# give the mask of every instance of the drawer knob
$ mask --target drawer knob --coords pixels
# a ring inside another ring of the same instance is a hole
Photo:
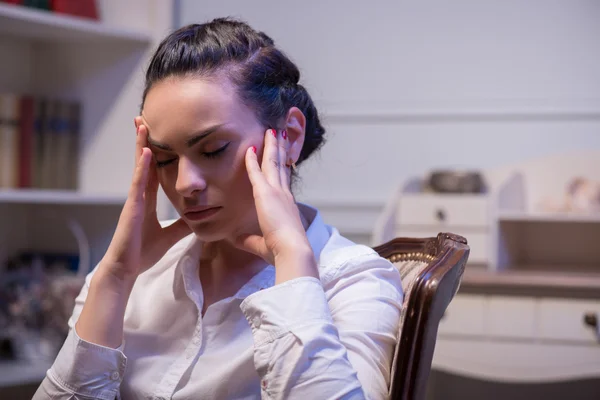
[[[436,218],[439,220],[437,221],[444,222],[446,219],[446,214],[444,210],[440,209],[436,210]]]
[[[600,342],[600,325],[598,322],[598,317],[596,313],[590,312],[585,314],[584,315],[584,324],[592,328],[594,328],[598,342]]]
[[[596,314],[592,313],[586,313],[584,316],[584,323],[589,326],[592,327],[597,328],[598,326],[598,319]]]

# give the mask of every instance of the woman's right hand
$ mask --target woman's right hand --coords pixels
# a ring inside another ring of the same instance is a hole
[[[187,224],[181,219],[164,228],[160,225],[157,215],[157,194],[159,185],[156,168],[151,151],[147,146],[148,129],[141,117],[137,117],[135,121],[137,133],[135,160],[135,167],[132,183],[111,242],[99,266],[106,273],[111,275],[119,280],[132,283],[140,273],[154,265],[173,245],[191,232]]]
[[[147,145],[148,128],[136,117],[137,136],[134,174],[130,189],[111,242],[92,280],[80,315],[75,327],[78,334],[83,340],[111,348],[118,348],[122,343],[124,316],[129,296],[138,275],[153,265],[179,240],[192,231],[182,219],[165,228],[161,227],[157,219],[156,205],[158,186],[156,171],[151,152]]]

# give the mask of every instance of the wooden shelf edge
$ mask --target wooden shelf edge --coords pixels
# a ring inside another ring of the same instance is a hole
[[[554,222],[577,223],[600,223],[600,214],[577,212],[547,212],[539,211],[535,212],[521,211],[500,211],[498,215],[498,220],[501,222]]]
[[[62,41],[71,43],[76,42],[118,41],[146,45],[151,43],[151,37],[147,33],[109,26],[101,22],[79,17],[61,14],[17,5],[0,3],[0,34],[5,34],[44,41]]]
[[[0,204],[53,204],[76,205],[97,205],[120,206],[124,204],[126,197],[122,196],[97,194],[90,194],[73,191],[63,190],[47,190],[25,189],[0,189]]]
[[[572,273],[549,271],[511,271],[493,272],[478,270],[470,270],[466,268],[461,283],[461,290],[469,292],[478,292],[535,295],[543,295],[567,297],[600,298],[600,271],[596,273]]]

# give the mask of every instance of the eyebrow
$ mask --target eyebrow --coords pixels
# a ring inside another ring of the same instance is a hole
[[[196,133],[190,138],[185,142],[188,148],[193,146],[202,140],[222,127],[225,124],[218,124],[202,131]],[[160,149],[167,151],[172,151],[171,146],[158,142],[152,139],[148,133],[147,139],[149,144]]]

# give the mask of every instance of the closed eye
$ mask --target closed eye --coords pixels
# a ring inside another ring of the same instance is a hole
[[[232,142],[229,142],[220,148],[212,152],[203,152],[202,155],[207,158],[215,158],[221,155],[226,149],[230,144]]]
[[[217,150],[210,152],[201,152],[202,156],[211,159],[221,156],[230,144],[232,142],[229,142]],[[157,168],[161,168],[166,166],[172,163],[177,160],[176,158],[172,158],[170,159],[158,161],[157,159],[156,164]]]

